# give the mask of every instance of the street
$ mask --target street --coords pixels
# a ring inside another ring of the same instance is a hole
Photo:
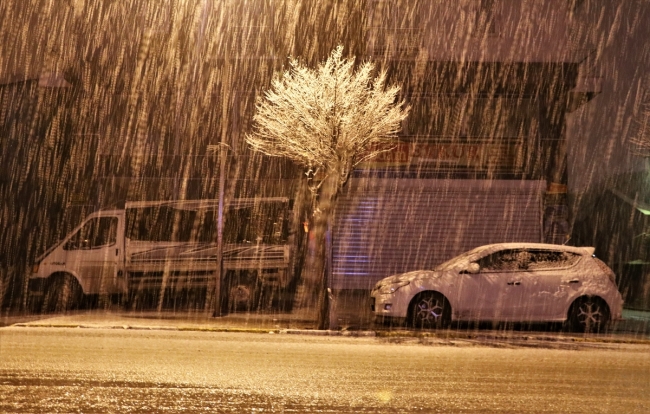
[[[444,344],[417,339],[327,337],[304,335],[117,329],[6,327],[0,329],[0,412],[199,412],[396,412],[612,413],[645,413],[650,411],[650,346],[635,344],[586,345],[577,349],[554,349],[484,346],[459,341]]]

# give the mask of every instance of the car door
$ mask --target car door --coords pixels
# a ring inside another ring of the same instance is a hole
[[[581,256],[571,252],[538,249],[529,251],[531,259],[526,272],[522,279],[526,281],[523,285],[524,297],[522,313],[527,316],[526,320],[548,321],[563,318],[570,292],[582,283],[576,272],[576,265]]]
[[[491,253],[475,260],[479,267],[479,272],[475,274],[464,274],[461,289],[459,302],[462,306],[460,317],[464,319],[477,320],[508,320],[513,318],[521,306],[522,295],[521,282],[521,277],[517,260],[520,251],[515,249],[507,249]]]
[[[119,218],[115,216],[98,216],[89,218],[77,232],[70,237],[63,247],[66,252],[66,269],[77,275],[86,293],[114,293],[118,269],[120,270],[124,255],[122,243],[123,238],[122,231],[123,226],[119,226]]]

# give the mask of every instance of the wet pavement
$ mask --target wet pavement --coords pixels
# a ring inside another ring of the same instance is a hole
[[[648,333],[649,312],[625,311],[625,318],[607,334],[581,335],[550,329],[477,329],[468,327],[426,332],[375,325],[365,326],[351,325],[339,330],[319,331],[308,315],[271,313],[238,313],[216,318],[204,312],[128,312],[117,309],[70,312],[64,315],[2,315],[0,322],[0,412],[40,413],[71,412],[252,412],[305,413],[398,412],[608,413],[613,412],[645,413],[650,411],[650,337]]]
[[[447,346],[437,346],[438,342],[412,338],[402,341],[387,337],[358,338],[322,336],[166,330],[142,330],[21,327],[0,328],[0,412],[71,412],[208,412],[349,413],[354,412],[501,413],[647,413],[650,409],[650,346],[638,344],[609,344],[606,349],[589,347],[578,350],[490,347],[459,340],[448,341]]]

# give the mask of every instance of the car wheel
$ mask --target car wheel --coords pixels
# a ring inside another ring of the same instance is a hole
[[[61,276],[55,276],[48,288],[46,292],[43,304],[43,309],[47,312],[63,312],[77,307],[80,305],[83,298],[83,292],[80,285],[75,278],[69,275],[63,275]]]
[[[434,293],[422,293],[413,300],[411,306],[411,325],[417,329],[435,329],[447,327],[451,321],[451,308],[445,297],[440,294]]]
[[[573,304],[570,311],[568,320],[570,329],[575,332],[590,333],[597,333],[605,330],[610,320],[610,313],[607,305],[602,299],[595,297],[584,297],[576,300]]]

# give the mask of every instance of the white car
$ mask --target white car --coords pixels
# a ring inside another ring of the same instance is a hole
[[[371,293],[371,307],[377,319],[405,321],[414,328],[435,328],[444,327],[455,321],[554,322],[567,322],[572,330],[587,332],[597,332],[605,329],[609,322],[621,318],[623,301],[615,283],[615,275],[609,267],[594,256],[594,248],[544,244],[505,243],[482,246],[462,254],[438,266],[433,270],[420,270],[384,278],[377,283]]]

